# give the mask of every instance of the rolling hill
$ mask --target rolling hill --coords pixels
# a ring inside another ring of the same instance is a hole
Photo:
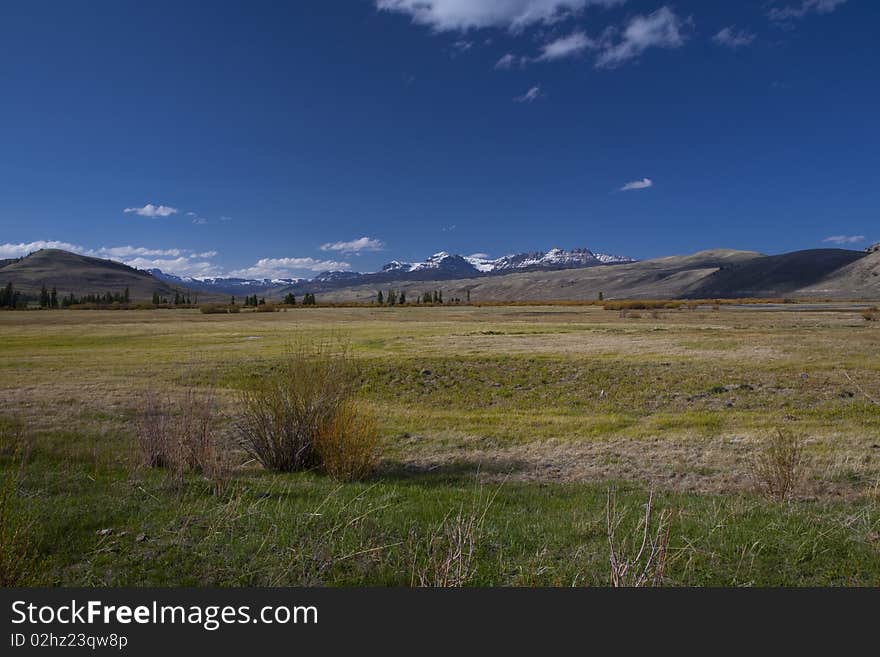
[[[91,293],[121,293],[128,287],[132,300],[150,300],[155,292],[165,297],[173,297],[175,290],[181,289],[159,280],[147,273],[114,261],[84,256],[57,249],[43,249],[22,258],[6,262],[5,266],[0,266],[0,286],[11,282],[17,290],[29,295],[39,294],[41,287],[56,288],[61,297],[72,293],[78,296]]]

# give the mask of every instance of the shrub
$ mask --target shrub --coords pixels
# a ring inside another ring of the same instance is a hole
[[[231,465],[227,454],[215,432],[216,406],[213,394],[200,394],[189,388],[180,399],[175,400],[164,398],[155,392],[147,394],[143,405],[139,413],[137,425],[137,441],[142,465],[153,468],[167,468],[175,484],[181,484],[185,472],[195,472],[203,475],[211,481],[215,494],[221,494],[228,488],[231,471]]]
[[[263,377],[240,395],[241,416],[236,424],[240,445],[267,469],[286,472],[308,469],[318,465],[318,455],[315,448],[318,435],[333,422],[342,407],[352,399],[354,391],[355,369],[346,349],[331,342],[324,342],[314,345],[301,344],[293,350],[276,370]]]
[[[277,312],[278,308],[273,304],[264,304],[256,306],[256,312]]]
[[[361,405],[349,401],[340,406],[336,414],[316,436],[316,448],[322,469],[333,478],[343,481],[351,481],[366,478],[374,469],[379,455],[379,436],[375,417]]]
[[[874,307],[866,309],[862,312],[862,316],[865,321],[878,321],[880,318],[880,312],[877,307]]]
[[[803,477],[805,466],[804,444],[801,437],[793,433],[777,429],[776,433],[767,438],[755,457],[753,465],[753,477],[760,493],[770,500],[782,502],[792,497]]]
[[[142,464],[151,468],[166,467],[172,464],[175,459],[171,435],[171,416],[166,404],[162,398],[155,392],[149,392],[143,398],[142,405],[139,410],[136,425],[136,440]]]

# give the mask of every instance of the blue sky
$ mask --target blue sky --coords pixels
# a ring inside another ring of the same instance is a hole
[[[871,0],[764,0],[728,2],[640,0],[376,0],[221,3],[101,1],[85,3],[6,0],[0,13],[0,258],[18,255],[51,240],[76,250],[187,275],[308,276],[325,269],[375,270],[390,259],[419,260],[438,250],[496,255],[526,250],[580,247],[643,258],[723,246],[772,252],[835,245],[859,249],[880,239],[880,140],[877,129],[880,4]]]

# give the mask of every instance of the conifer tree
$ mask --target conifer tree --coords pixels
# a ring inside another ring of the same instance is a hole
[[[383,294],[381,290],[379,290],[377,296],[377,301],[378,305],[384,305],[384,299]]]

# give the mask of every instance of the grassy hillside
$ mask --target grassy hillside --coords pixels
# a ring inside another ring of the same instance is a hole
[[[813,249],[771,256],[735,263],[721,269],[692,289],[688,295],[694,298],[776,297],[790,295],[803,296],[802,290],[814,286],[821,288],[825,280],[842,268],[864,259],[866,254],[860,251],[837,249]],[[839,290],[840,294],[851,297],[858,296],[852,286],[840,285]]]
[[[29,295],[38,294],[43,284],[48,288],[55,287],[61,296],[72,293],[78,296],[91,293],[121,292],[127,287],[133,300],[150,300],[155,292],[166,297],[174,295],[174,288],[146,273],[114,261],[84,256],[56,249],[43,249],[0,268],[0,286],[11,282],[17,290]]]

